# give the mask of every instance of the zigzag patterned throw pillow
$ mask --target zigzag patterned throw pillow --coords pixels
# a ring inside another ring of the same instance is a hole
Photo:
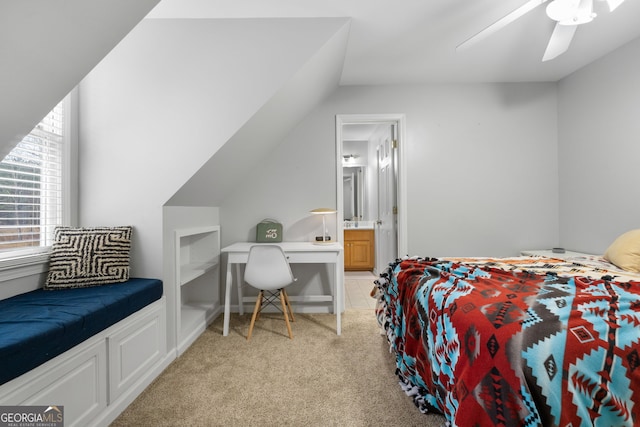
[[[54,231],[54,241],[50,258],[49,270],[44,289],[60,289],[96,286],[111,283],[124,282],[129,280],[129,266],[132,229],[131,225],[118,227],[99,227],[89,228],[57,227]]]

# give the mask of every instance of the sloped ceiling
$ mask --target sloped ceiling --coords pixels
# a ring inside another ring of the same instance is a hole
[[[186,206],[220,206],[227,195],[243,181],[247,171],[255,165],[273,149],[298,122],[337,87],[342,69],[349,31],[349,19],[333,19],[341,25],[336,32],[286,84],[219,149],[167,203],[167,205]]]
[[[61,100],[77,85],[80,80],[142,19],[160,0],[3,0],[0,5],[0,158],[5,155]]]

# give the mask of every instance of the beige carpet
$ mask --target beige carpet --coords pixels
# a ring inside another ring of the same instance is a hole
[[[379,334],[373,311],[352,309],[343,314],[343,332],[341,336],[335,335],[335,316],[327,314],[297,314],[293,326],[294,340],[288,339],[282,315],[266,314],[257,321],[251,341],[247,342],[246,337],[250,316],[232,315],[229,337],[222,337],[222,317],[218,318],[185,353],[170,365],[115,421],[112,426],[377,426],[441,426],[445,421],[441,416],[421,414],[401,389],[394,373],[394,366],[385,338]]]

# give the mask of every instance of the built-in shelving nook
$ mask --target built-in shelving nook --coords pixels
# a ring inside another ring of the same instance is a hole
[[[219,289],[220,241],[220,226],[205,226],[192,228],[175,230],[176,275],[177,295],[176,301],[177,327],[177,344],[178,354],[182,354],[205,329],[210,322],[221,312]]]

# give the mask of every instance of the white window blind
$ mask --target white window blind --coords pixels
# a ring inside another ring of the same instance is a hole
[[[0,163],[0,253],[22,249],[50,245],[54,227],[63,223],[63,146],[65,126],[64,100],[54,108]]]

